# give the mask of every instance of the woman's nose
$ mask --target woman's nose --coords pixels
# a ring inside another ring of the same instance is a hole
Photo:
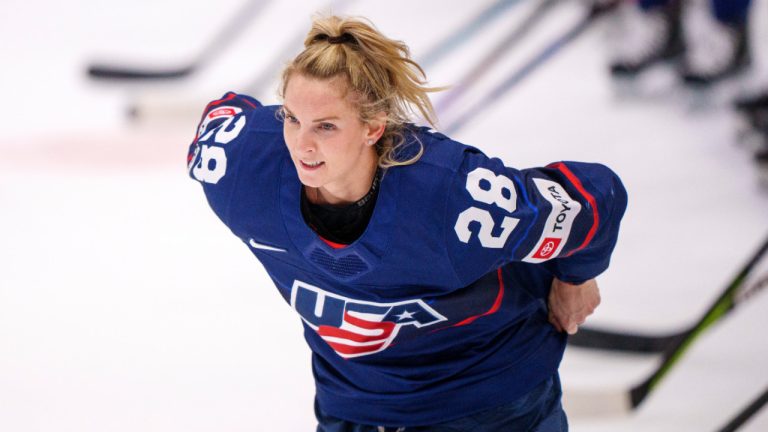
[[[306,153],[310,153],[315,151],[316,147],[314,141],[309,133],[303,131],[299,131],[296,136],[296,149],[301,152]]]

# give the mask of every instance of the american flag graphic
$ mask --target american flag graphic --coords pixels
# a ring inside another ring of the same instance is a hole
[[[370,355],[387,349],[396,338],[400,329],[406,325],[421,327],[432,325],[447,319],[420,299],[390,303],[381,303],[357,300],[335,294],[301,281],[294,281],[291,293],[291,305],[301,316],[305,323],[311,327],[340,357],[349,358]]]
[[[385,317],[368,314],[345,311],[341,327],[321,326],[317,329],[318,334],[342,357],[351,357],[370,354],[384,350],[395,338],[400,326],[393,322],[380,320]]]

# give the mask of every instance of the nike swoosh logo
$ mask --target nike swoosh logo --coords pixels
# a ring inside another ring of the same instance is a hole
[[[278,252],[286,252],[286,250],[284,249],[274,247],[263,244],[256,242],[252,239],[249,239],[249,245],[254,248],[264,250]]]

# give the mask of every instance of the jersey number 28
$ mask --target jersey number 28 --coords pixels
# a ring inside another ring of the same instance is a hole
[[[467,177],[466,188],[474,200],[486,204],[492,204],[511,213],[516,210],[517,196],[513,181],[504,175],[496,175],[493,171],[479,167],[470,172]],[[477,222],[480,226],[477,236],[482,246],[488,248],[503,248],[508,238],[520,220],[506,215],[501,222],[502,232],[497,236],[492,235],[495,227],[495,221],[489,211],[473,206],[460,213],[454,227],[456,233],[460,241],[468,243],[471,238],[472,233],[469,228],[470,223]],[[481,188],[481,182],[485,182],[490,188]],[[508,196],[504,197],[504,191],[508,192]]]
[[[230,117],[215,128],[209,131],[199,138],[198,145],[192,160],[191,174],[196,179],[205,183],[216,184],[226,174],[227,160],[226,154],[223,146],[231,141],[239,135],[245,125],[246,120],[244,115]],[[212,137],[215,145],[203,144],[210,141]]]

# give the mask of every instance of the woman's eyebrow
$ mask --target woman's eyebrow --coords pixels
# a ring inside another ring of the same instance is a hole
[[[327,116],[320,118],[312,120],[312,122],[321,122],[331,120],[337,120],[341,118],[337,115],[329,115],[331,116]],[[283,109],[286,114],[288,114],[293,115],[292,111],[287,105],[283,104]]]
[[[340,119],[340,117],[333,115],[335,116],[329,116],[313,120],[313,122],[320,122],[330,120],[336,120]]]

